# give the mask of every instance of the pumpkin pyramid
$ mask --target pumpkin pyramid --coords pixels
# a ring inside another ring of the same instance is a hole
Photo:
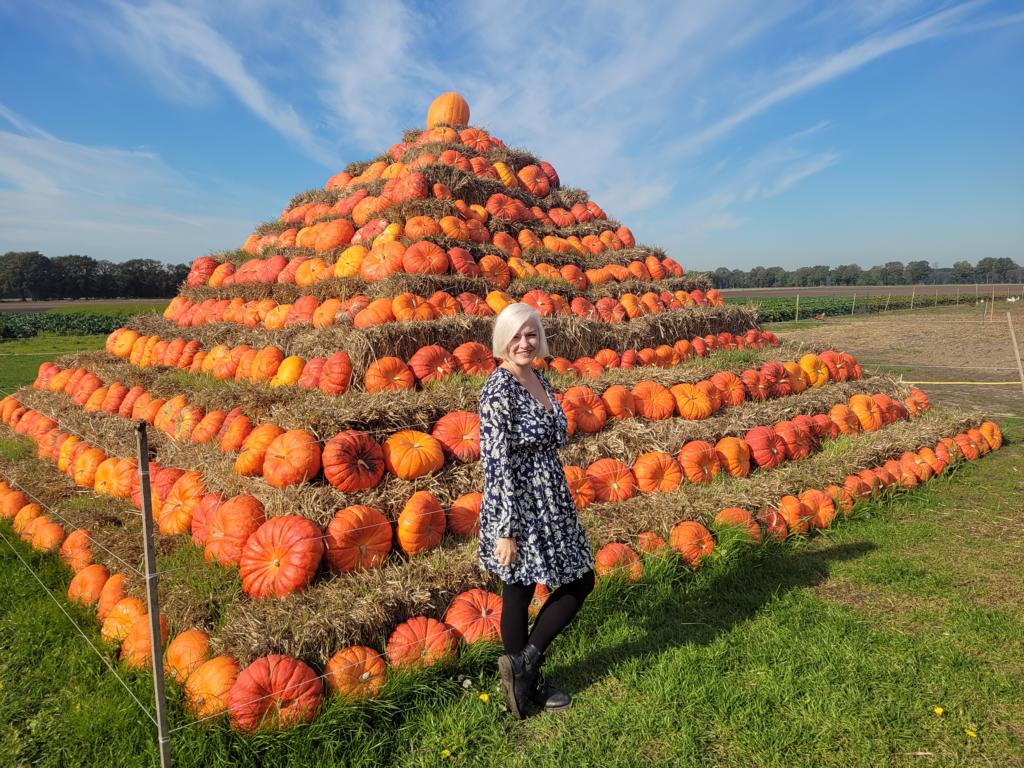
[[[413,130],[375,159],[351,164],[320,188],[294,196],[276,220],[258,226],[239,250],[199,258],[163,316],[139,316],[110,336],[105,350],[42,364],[36,382],[3,401],[3,421],[32,440],[37,459],[3,460],[0,510],[39,549],[58,549],[76,572],[70,594],[98,606],[104,636],[121,643],[125,663],[146,664],[148,636],[142,629],[138,479],[134,459],[134,419],[150,422],[154,513],[159,526],[163,601],[173,636],[168,661],[199,716],[227,706],[240,728],[260,723],[242,699],[250,686],[273,686],[283,656],[314,700],[320,669],[335,688],[372,694],[391,665],[418,664],[453,652],[457,642],[496,636],[497,585],[477,568],[475,534],[482,487],[476,407],[480,387],[495,366],[489,347],[493,316],[512,301],[529,302],[543,316],[553,358],[542,360],[569,416],[571,439],[561,452],[566,474],[602,571],[639,575],[644,554],[671,545],[691,567],[715,549],[714,529],[738,525],[756,539],[808,534],[872,494],[921,482],[957,459],[998,447],[998,427],[970,414],[930,412],[924,394],[889,377],[864,375],[854,358],[840,350],[791,349],[758,327],[754,309],[725,304],[704,275],[693,275],[657,248],[642,245],[582,190],[564,187],[554,166],[469,124],[469,107],[457,94],[444,94],[430,108],[426,130]],[[306,701],[290,710],[306,720],[316,704]],[[71,500],[76,488],[87,489],[87,501]]]

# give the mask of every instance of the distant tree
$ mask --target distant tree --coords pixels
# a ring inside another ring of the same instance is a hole
[[[831,277],[832,283],[836,285],[857,285],[862,276],[863,272],[860,266],[856,264],[842,265],[832,270]]]
[[[29,252],[9,252],[0,257],[0,291],[17,295],[23,302],[29,298],[39,299],[48,298],[53,295],[53,268],[49,259],[36,250]]]
[[[953,282],[963,284],[976,282],[977,277],[974,265],[967,261],[959,261],[954,263],[951,273],[951,278]]]
[[[99,288],[97,262],[89,256],[75,255],[69,255],[50,259],[53,267],[54,295],[66,298],[77,298],[96,297]]]
[[[767,269],[766,274],[766,278],[767,287],[777,287],[787,285],[787,280],[788,274],[786,270],[781,267],[775,266]]]
[[[908,262],[904,270],[904,277],[906,281],[911,284],[921,284],[925,283],[932,272],[932,267],[927,261],[920,260]]]
[[[896,261],[891,261],[882,266],[881,271],[882,284],[893,285],[905,284],[905,268],[902,262]]]

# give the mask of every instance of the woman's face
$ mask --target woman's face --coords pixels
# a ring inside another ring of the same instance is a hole
[[[520,328],[510,341],[507,349],[509,360],[519,366],[531,365],[535,357],[538,344],[538,332],[533,322],[528,321]]]

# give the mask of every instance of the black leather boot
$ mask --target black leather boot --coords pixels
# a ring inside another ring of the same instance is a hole
[[[571,696],[550,685],[543,676],[539,668],[544,664],[545,657],[541,655],[538,662],[534,683],[529,695],[530,700],[538,706],[549,712],[555,712],[568,709],[571,705]]]
[[[513,715],[518,719],[523,719],[526,714],[527,705],[534,687],[541,656],[540,650],[529,643],[520,654],[511,655],[507,654],[500,657],[498,663],[502,691]]]

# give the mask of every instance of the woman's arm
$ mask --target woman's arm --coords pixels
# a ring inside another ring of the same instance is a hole
[[[479,406],[481,450],[485,476],[484,502],[495,511],[495,538],[517,538],[519,534],[519,522],[514,503],[514,481],[510,462],[512,417],[508,391],[500,387],[485,387],[481,394]]]

